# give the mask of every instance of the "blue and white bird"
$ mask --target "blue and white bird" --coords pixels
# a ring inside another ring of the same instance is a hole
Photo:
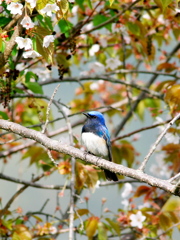
[[[103,157],[108,158],[109,161],[112,161],[111,147],[110,136],[109,132],[106,126],[104,116],[100,112],[96,111],[92,111],[87,113],[83,113],[87,118],[87,119],[82,129],[82,142],[88,151],[89,152],[94,155]],[[116,174],[110,171],[105,169],[104,171],[105,173],[106,179],[116,181],[118,181]]]

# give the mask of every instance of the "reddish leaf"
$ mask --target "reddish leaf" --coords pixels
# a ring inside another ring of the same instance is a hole
[[[159,71],[164,69],[166,72],[170,72],[178,68],[174,65],[176,64],[170,63],[162,63],[157,66],[157,70]]]
[[[152,187],[145,186],[142,186],[138,187],[134,195],[134,197],[139,197],[143,195],[148,193],[151,188]]]

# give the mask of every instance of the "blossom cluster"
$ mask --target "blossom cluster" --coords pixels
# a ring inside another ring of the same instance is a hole
[[[33,44],[31,39],[30,38],[16,37],[15,42],[17,43],[18,47],[18,48],[26,50],[27,51],[23,53],[23,57],[26,58],[34,58],[42,56],[32,48]],[[7,10],[9,10],[11,14],[15,15],[17,14],[22,15],[23,13],[23,5],[20,3],[16,2],[12,2],[7,6]],[[40,10],[40,14],[49,16],[50,17],[53,15],[51,14],[59,10],[59,8],[56,3],[53,4],[47,4],[44,8]],[[25,14],[25,15],[21,21],[20,23],[26,30],[33,29],[35,26],[35,24],[27,14]],[[50,44],[50,43],[54,42],[55,37],[53,36],[55,35],[48,35],[44,37],[43,40],[42,46],[46,48],[48,48]],[[36,0],[26,0],[26,2],[30,4],[30,6],[33,10],[34,7],[36,7]]]

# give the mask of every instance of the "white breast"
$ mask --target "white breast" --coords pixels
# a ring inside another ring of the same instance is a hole
[[[104,157],[108,156],[108,151],[107,147],[106,142],[103,138],[101,138],[98,136],[92,133],[89,133],[86,132],[82,133],[82,143],[84,144],[88,151],[95,155],[100,156],[104,156]]]

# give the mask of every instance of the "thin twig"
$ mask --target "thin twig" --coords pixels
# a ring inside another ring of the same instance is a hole
[[[100,182],[101,183],[97,186],[101,187],[113,185],[119,184],[132,183],[141,183],[141,182],[137,180],[127,179],[123,179],[119,180],[115,182],[110,181],[106,181]]]
[[[69,218],[69,240],[73,240],[74,238],[74,205],[75,187],[74,188],[75,180],[75,158],[73,157],[71,157],[71,171],[70,188],[71,192],[70,193],[70,201]],[[73,146],[73,136],[72,127],[69,118],[67,116],[65,111],[61,108],[62,113],[66,121],[67,126],[69,135],[70,145]]]
[[[148,238],[148,239],[153,240],[159,240],[160,238],[159,237],[166,234],[170,231],[175,227],[178,227],[180,224],[180,222],[179,222],[177,223],[176,223],[170,227],[166,230],[159,234],[158,235],[157,237],[149,237],[143,238],[145,237],[140,238],[140,240],[144,240]]]
[[[173,184],[176,180],[176,184],[178,179],[179,182],[180,178],[180,173],[179,173],[177,174],[168,180],[169,182]]]
[[[117,79],[112,77],[110,77],[105,74],[104,75],[100,74],[102,75],[89,76],[80,77],[66,78],[62,81],[65,82],[73,82],[86,81],[91,80],[95,81],[102,80],[113,83],[121,84],[127,86],[129,86],[136,89],[143,91],[153,97],[156,97],[162,99],[162,94],[159,93],[149,89],[149,88],[145,86],[146,87],[133,83],[129,83],[122,80]],[[59,82],[59,79],[51,79],[38,83],[42,86],[43,85],[51,84],[52,83]]]
[[[23,144],[10,148],[7,150],[1,151],[0,154],[0,158],[3,158],[15,153],[20,151],[33,145],[37,142],[34,141],[31,141],[27,142]]]
[[[127,134],[122,135],[118,137],[112,139],[111,142],[114,142],[118,140],[123,139],[127,137],[129,137],[137,133],[151,129],[155,128],[162,125],[166,124],[172,120],[168,120],[160,123],[154,124],[153,125],[141,128]]]
[[[155,74],[164,76],[171,77],[179,79],[180,77],[179,77],[175,74],[177,74],[177,72],[173,74],[171,73],[162,72],[158,71],[153,71],[137,70],[131,70],[125,69],[121,69],[119,70],[113,71],[106,74],[106,75],[119,74],[130,74],[134,73],[139,74],[153,74],[153,75]]]
[[[6,204],[4,208],[1,210],[0,214],[0,218],[2,217],[9,208],[13,202],[23,191],[29,187],[30,186],[26,185],[22,187],[10,198],[10,199]],[[45,176],[46,176],[46,172],[43,173],[32,180],[32,183],[36,182],[37,181],[38,181]],[[54,168],[53,167],[52,169],[48,171],[51,173],[54,171]]]
[[[44,134],[46,130],[47,126],[49,122],[49,116],[52,102],[53,102],[55,95],[57,92],[60,86],[60,84],[58,84],[54,90],[49,102],[47,107],[46,114],[46,121],[44,126],[42,130],[43,135]],[[56,167],[57,165],[58,167],[58,163],[56,163],[56,162],[53,158],[49,149],[48,148],[47,152],[50,159]]]
[[[145,158],[144,159],[140,167],[139,168],[140,171],[144,171],[146,165],[150,157],[157,147],[157,146],[164,136],[169,128],[174,124],[176,120],[180,118],[180,113],[176,115],[167,125],[160,135],[157,139],[153,146],[151,148],[149,152]]]
[[[63,189],[63,186],[59,185],[47,185],[34,183],[31,181],[32,182],[22,180],[9,176],[5,175],[2,173],[0,173],[0,179],[6,180],[12,182],[25,185],[26,186],[35,187],[33,188],[47,189],[54,190],[52,189],[56,190],[60,190]],[[69,186],[66,186],[66,189],[69,189]]]
[[[98,30],[98,29],[103,27],[110,23],[114,22],[115,21],[128,10],[130,10],[133,6],[139,2],[141,1],[139,0],[137,0],[135,1],[126,7],[120,12],[111,18],[106,21],[105,21],[102,23],[87,31],[81,33],[84,34],[88,34],[96,30]]]
[[[34,94],[17,94],[11,95],[11,98],[32,98],[45,99],[49,101],[51,101],[51,98],[49,96],[41,94],[36,94],[32,93]],[[68,108],[69,107],[65,104],[59,101],[57,101],[53,99],[52,102],[59,110],[59,105],[60,105],[64,106]],[[20,87],[19,89],[21,89]]]
[[[52,156],[52,155],[49,149],[48,148],[47,152],[50,159],[53,164],[57,167],[58,167],[58,163],[56,162]]]

